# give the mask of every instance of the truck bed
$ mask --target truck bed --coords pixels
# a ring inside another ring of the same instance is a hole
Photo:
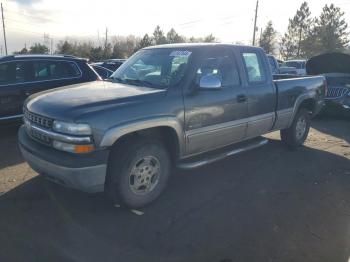
[[[276,119],[274,127],[275,130],[284,128],[288,127],[293,116],[296,112],[297,107],[298,108],[302,101],[309,101],[306,99],[315,97],[319,104],[320,105],[314,105],[317,109],[313,114],[317,114],[323,105],[323,101],[325,97],[326,93],[325,82],[325,78],[321,76],[316,76],[294,77],[296,76],[285,79],[281,79],[273,81],[276,88],[276,97],[277,95],[276,104]]]

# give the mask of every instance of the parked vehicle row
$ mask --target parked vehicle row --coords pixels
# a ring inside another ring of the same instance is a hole
[[[327,95],[325,99],[326,106],[324,111],[329,114],[350,117],[350,55],[339,53],[331,53],[317,56],[310,59],[307,64],[307,68],[308,74],[315,75],[325,75],[328,85],[328,90]]]
[[[65,186],[89,192],[105,191],[114,202],[124,204],[130,207],[141,207],[154,201],[165,189],[173,166],[181,168],[195,168],[250,149],[264,145],[267,141],[258,136],[280,129],[282,139],[289,147],[297,147],[303,144],[308,134],[311,116],[318,113],[322,108],[325,95],[325,77],[319,76],[274,81],[267,56],[261,48],[219,44],[178,44],[145,48],[133,55],[112,75],[110,81],[97,81],[54,90],[33,95],[24,103],[25,123],[19,130],[19,145],[24,157],[32,168],[49,179]]]
[[[99,74],[102,79],[108,79],[113,73],[115,71],[127,60],[124,59],[110,59],[102,62],[98,62],[90,64],[95,71]]]
[[[114,72],[115,71],[127,60],[125,59],[109,59],[104,61],[95,63],[95,65],[97,65],[108,69]]]
[[[267,55],[268,61],[269,61],[272,72],[275,75],[291,75],[295,76],[298,75],[296,68],[292,67],[288,67],[284,65],[284,62],[281,64],[282,61],[278,62],[278,60],[272,55]]]
[[[114,71],[111,70],[102,66],[101,67],[101,63],[93,63],[89,65],[99,74],[99,76],[103,79],[107,79],[112,75]]]
[[[86,60],[64,55],[16,55],[14,56],[7,56],[0,58],[0,122],[16,120],[21,119],[23,115],[23,104],[26,98],[35,93],[59,87],[100,80],[100,78],[92,68],[88,64]]]
[[[282,65],[281,68],[294,68],[296,71],[296,75],[300,75],[301,76],[306,75],[306,60],[287,60],[289,61],[285,61]]]

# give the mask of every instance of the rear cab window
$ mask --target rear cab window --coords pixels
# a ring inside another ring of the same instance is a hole
[[[254,52],[243,52],[242,55],[244,63],[246,73],[248,78],[248,82],[251,84],[258,84],[265,83],[267,79],[265,70],[264,69],[262,61],[258,53]]]

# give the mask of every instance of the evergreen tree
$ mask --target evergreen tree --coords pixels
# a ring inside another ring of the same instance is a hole
[[[273,27],[272,21],[269,21],[261,36],[259,43],[260,47],[262,47],[268,55],[269,54],[273,54],[275,53],[276,39],[277,33],[275,29]]]
[[[15,55],[18,54],[28,54],[28,51],[26,47],[25,47],[19,51],[15,51],[14,53]]]
[[[150,35],[147,34],[146,33],[140,41],[137,47],[137,50],[147,47],[152,45],[152,38],[148,36]]]
[[[310,39],[307,48],[308,52],[312,55],[330,52],[339,51],[344,51],[346,47],[349,42],[349,33],[347,32],[348,26],[344,17],[344,14],[339,7],[335,7],[332,3],[330,6],[326,5],[323,9],[321,14],[319,18],[315,19],[315,24],[313,29],[309,35]],[[311,46],[312,41],[315,45]]]
[[[36,43],[30,47],[29,52],[31,54],[48,54],[49,50],[46,46],[39,43]]]
[[[307,2],[303,2],[301,6],[293,18],[289,20],[288,30],[287,31],[282,38],[280,45],[280,52],[283,58],[287,60],[291,58],[300,58],[306,55],[303,47],[305,39],[307,39],[310,29],[311,24],[312,25],[313,21],[310,17],[311,13]]]
[[[56,52],[60,54],[66,54],[73,55],[74,53],[74,49],[73,45],[66,40],[67,41],[62,42],[62,41],[58,43]]]
[[[208,43],[212,43],[216,41],[216,38],[212,35],[214,34],[210,34],[206,36],[203,40],[203,42]]]
[[[167,43],[167,40],[165,36],[164,35],[164,34],[159,25],[157,25],[153,33],[153,38],[156,45],[165,44]]]
[[[166,38],[168,43],[180,43],[184,42],[184,38],[179,35],[172,27],[171,30],[167,33],[167,37]]]

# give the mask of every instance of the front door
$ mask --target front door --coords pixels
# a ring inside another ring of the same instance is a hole
[[[202,153],[210,150],[228,145],[241,140],[245,137],[247,121],[247,112],[246,89],[242,86],[237,66],[232,49],[228,48],[223,48],[219,50],[204,49],[195,63],[196,68],[192,83],[189,92],[185,93],[185,124],[187,144],[186,150],[188,155],[192,155]],[[221,80],[222,87],[218,89],[201,89],[199,85],[201,77],[209,75],[213,75]]]

